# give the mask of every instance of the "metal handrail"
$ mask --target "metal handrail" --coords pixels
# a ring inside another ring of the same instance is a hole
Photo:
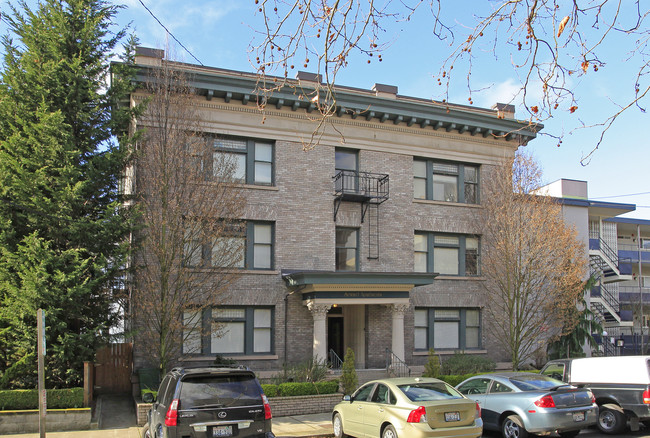
[[[341,359],[333,349],[329,349],[329,360],[330,368],[334,370],[341,370],[343,361]]]
[[[389,175],[375,173],[345,170],[339,170],[336,175],[332,177],[334,181],[336,195],[339,196],[345,194],[362,194],[374,199],[382,201],[388,199],[389,193]]]
[[[387,373],[394,373],[398,377],[403,377],[411,375],[411,370],[405,362],[400,358],[396,355],[388,348],[386,348],[386,367]]]
[[[617,312],[617,315],[620,311],[620,304],[618,299],[606,288],[604,284],[600,284],[601,293],[601,297],[607,302],[609,306]]]
[[[599,247],[605,256],[609,258],[609,260],[613,263],[615,267],[618,267],[619,262],[619,258],[617,252],[612,249],[602,238],[599,238]]]

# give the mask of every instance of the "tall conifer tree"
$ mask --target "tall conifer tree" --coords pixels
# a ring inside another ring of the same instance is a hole
[[[5,53],[0,79],[0,386],[21,387],[34,386],[36,365],[36,310],[42,307],[46,311],[47,367],[48,388],[80,385],[84,360],[92,360],[96,348],[108,340],[108,328],[115,320],[111,283],[118,277],[125,260],[130,221],[117,194],[118,181],[127,157],[114,138],[126,131],[127,108],[117,110],[115,104],[129,87],[121,82],[107,83],[110,70],[109,57],[114,53],[124,36],[124,30],[113,31],[113,19],[119,8],[100,0],[42,0],[33,11],[23,0],[2,17],[10,29],[2,41]]]

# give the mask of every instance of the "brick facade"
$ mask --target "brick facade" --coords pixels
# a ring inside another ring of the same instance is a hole
[[[403,105],[406,111],[412,111],[417,124],[344,114],[328,120],[335,129],[327,129],[319,144],[307,151],[303,151],[303,140],[310,138],[315,114],[278,103],[265,107],[264,120],[255,105],[229,98],[196,96],[196,103],[206,132],[220,135],[260,139],[274,142],[274,183],[271,187],[246,185],[247,205],[244,220],[271,221],[274,225],[274,269],[266,271],[245,271],[233,286],[225,304],[240,306],[270,306],[274,311],[272,353],[258,356],[231,356],[256,371],[280,370],[285,363],[299,363],[311,359],[313,353],[314,319],[300,290],[289,288],[282,276],[283,271],[335,271],[335,239],[337,227],[351,227],[359,230],[358,270],[367,273],[412,273],[414,269],[414,232],[419,231],[477,235],[480,205],[420,200],[414,199],[413,157],[436,159],[478,165],[482,179],[501,158],[513,154],[520,143],[501,136],[473,135],[481,130],[468,131],[446,123],[447,129],[437,129],[421,120],[421,114],[441,106],[422,100],[381,99],[370,92],[357,91],[366,108]],[[358,170],[390,175],[390,198],[379,206],[379,259],[367,259],[369,223],[361,223],[361,203],[343,201],[334,222],[334,200],[335,151],[339,146],[358,151]],[[484,306],[481,277],[439,276],[432,284],[416,287],[409,291],[409,307],[404,316],[404,359],[408,364],[423,365],[427,355],[414,352],[414,307],[456,308],[480,308]],[[368,369],[385,367],[385,350],[392,345],[392,314],[390,306],[369,298],[363,303],[363,332],[349,335],[363,338],[363,351],[356,351],[357,358],[361,354]],[[502,123],[495,111],[458,107],[449,115],[463,122],[464,118],[485,120],[485,124]],[[214,354],[180,358],[181,363],[202,364],[212,362]],[[215,76],[215,83],[234,74],[214,69],[196,68],[203,74]],[[486,337],[484,328],[488,321],[482,321],[482,343],[476,354],[487,354],[491,343]],[[136,339],[134,349],[136,368],[147,365],[147,358],[138,352]],[[341,300],[337,305],[346,306],[347,301]],[[134,101],[143,98],[136,93]]]

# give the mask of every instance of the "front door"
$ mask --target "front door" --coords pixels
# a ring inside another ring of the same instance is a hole
[[[327,338],[328,346],[327,344],[328,354],[331,349],[343,361],[345,353],[344,346],[344,320],[342,314],[333,314],[328,316]]]

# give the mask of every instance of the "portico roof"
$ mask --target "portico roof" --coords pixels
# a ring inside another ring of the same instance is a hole
[[[399,300],[408,299],[409,293],[414,287],[432,284],[438,274],[426,273],[372,272],[311,271],[283,270],[281,274],[289,289],[301,292],[304,300],[312,301],[316,300],[320,301],[324,300],[333,302],[370,301],[377,303],[387,303]]]

